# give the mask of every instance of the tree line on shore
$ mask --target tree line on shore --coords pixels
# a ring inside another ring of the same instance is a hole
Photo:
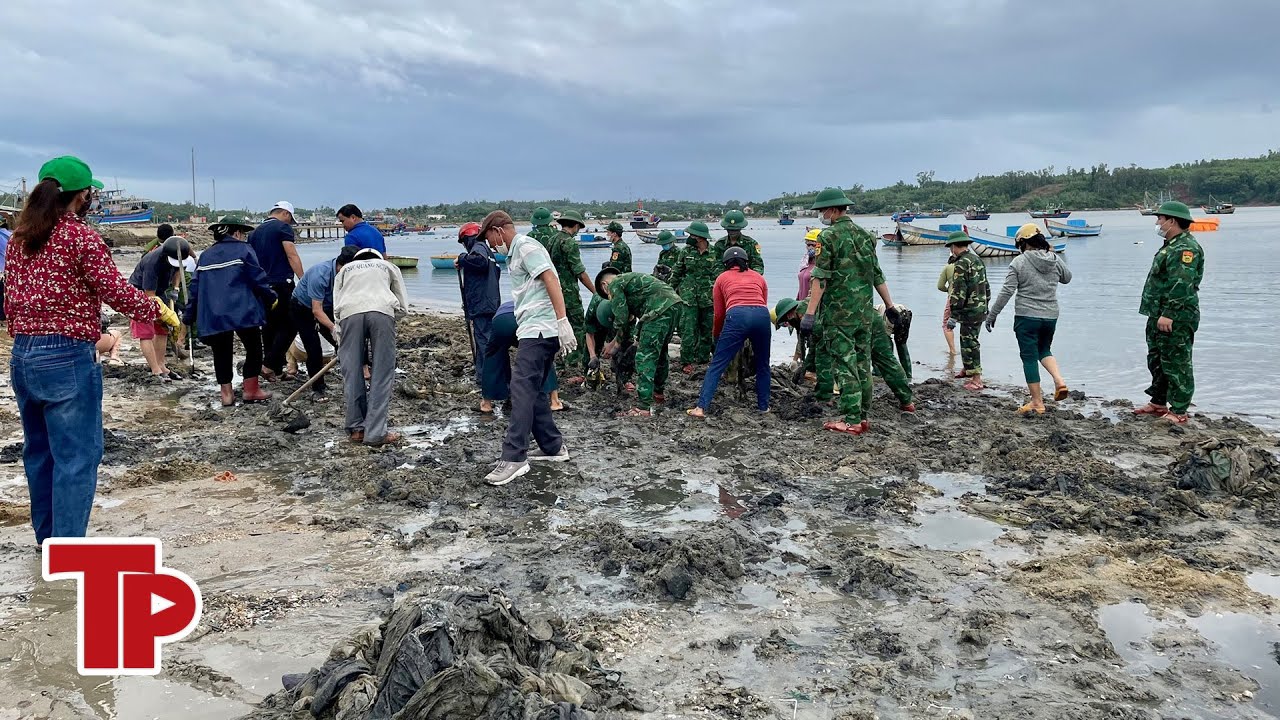
[[[993,212],[1018,211],[1056,205],[1074,209],[1130,208],[1143,202],[1146,193],[1154,197],[1164,192],[1194,207],[1217,200],[1243,205],[1280,205],[1280,151],[1273,150],[1255,158],[1204,160],[1155,169],[1132,166],[1111,168],[1104,164],[1058,172],[1053,166],[1034,171],[1011,171],[998,175],[980,175],[968,180],[937,181],[933,170],[917,172],[915,184],[901,181],[887,187],[867,189],[859,183],[843,188],[854,203],[854,211],[861,214],[888,214],[900,208],[944,208],[959,210],[971,205],[984,207]],[[414,222],[441,215],[452,221],[478,220],[494,209],[503,209],[516,218],[528,218],[536,207],[578,211],[606,221],[636,208],[635,201],[576,201],[566,198],[533,201],[511,200],[426,204],[384,209],[385,213]],[[728,210],[750,208],[755,216],[775,216],[786,209],[806,210],[818,189],[757,201],[732,200],[724,202],[643,199],[644,210],[672,220],[718,217]],[[153,202],[157,222],[181,221],[194,216],[213,216],[210,206]],[[334,217],[334,209],[322,206],[313,210],[298,208],[299,217]]]

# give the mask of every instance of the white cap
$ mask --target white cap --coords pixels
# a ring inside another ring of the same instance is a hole
[[[296,214],[292,203],[285,201],[279,201],[273,206],[272,211],[279,209],[287,211],[296,223]]]

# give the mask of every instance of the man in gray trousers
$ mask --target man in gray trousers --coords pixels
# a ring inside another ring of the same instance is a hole
[[[336,274],[333,289],[334,315],[337,325],[338,355],[343,374],[345,409],[345,428],[352,442],[378,447],[402,439],[401,433],[388,430],[388,416],[396,365],[395,318],[406,314],[408,305],[400,269],[385,260],[377,250],[365,248]],[[367,390],[362,370],[367,356],[372,358],[370,379]]]

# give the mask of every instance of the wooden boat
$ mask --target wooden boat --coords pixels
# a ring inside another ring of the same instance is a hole
[[[977,206],[971,205],[966,208],[964,213],[965,219],[969,221],[982,220],[988,220],[992,214],[987,210],[986,206]]]
[[[1002,236],[976,228],[966,226],[965,231],[972,240],[970,248],[976,254],[983,258],[1002,257],[1013,257],[1020,254],[1015,244],[1014,238],[1007,236]],[[1055,253],[1061,253],[1066,251],[1068,245],[1064,242],[1059,242],[1051,245]]]
[[[953,214],[942,208],[936,208],[929,211],[918,211],[914,214],[917,219],[944,219]]]
[[[914,246],[939,246],[944,245],[951,231],[936,230],[917,226],[903,222],[897,222],[897,232],[904,244]]]
[[[1157,197],[1153,200],[1148,192],[1144,192],[1143,204],[1136,206],[1142,216],[1151,216],[1155,214],[1159,206],[1164,203],[1173,199],[1171,194],[1161,191]]]
[[[125,197],[122,190],[102,190],[100,194],[100,198],[90,210],[86,218],[90,222],[104,225],[115,224],[149,223],[154,219],[154,209],[149,206],[147,201],[136,198]]]
[[[900,233],[896,232],[891,233],[884,233],[880,236],[881,244],[887,247],[899,247],[907,245]]]
[[[1058,219],[1064,219],[1070,216],[1071,211],[1062,209],[1060,205],[1041,211],[1028,211],[1031,217],[1037,219],[1043,219],[1047,218]]]
[[[916,219],[916,215],[913,211],[901,209],[892,214],[890,217],[894,222],[909,223]]]
[[[606,248],[611,246],[612,242],[606,238],[592,234],[580,234],[578,237],[578,245],[580,249],[589,248]]]
[[[1205,212],[1212,215],[1231,214],[1235,213],[1235,207],[1232,203],[1216,201],[1211,194],[1211,205],[1206,206],[1202,206]]]
[[[412,269],[417,267],[419,262],[419,258],[410,256],[385,255],[385,260],[400,268],[407,269]]]
[[[1051,236],[1058,237],[1089,237],[1101,235],[1102,225],[1088,225],[1082,220],[1072,220],[1065,223],[1045,218],[1044,223]]]

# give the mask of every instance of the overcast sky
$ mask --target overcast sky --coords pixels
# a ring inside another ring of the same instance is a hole
[[[1162,165],[1208,157],[1253,156],[1280,146],[1280,41],[1278,0],[703,0],[115,0],[106,4],[55,0],[0,0],[0,186],[35,174],[43,159],[66,152],[82,156],[102,179],[158,200],[180,201],[191,198],[189,152],[196,148],[199,201],[207,202],[216,177],[219,206],[262,208],[281,198],[306,207],[352,201],[367,207],[503,198],[627,199],[632,196],[745,201],[834,184],[880,186],[932,169],[940,180],[1050,166]]]

